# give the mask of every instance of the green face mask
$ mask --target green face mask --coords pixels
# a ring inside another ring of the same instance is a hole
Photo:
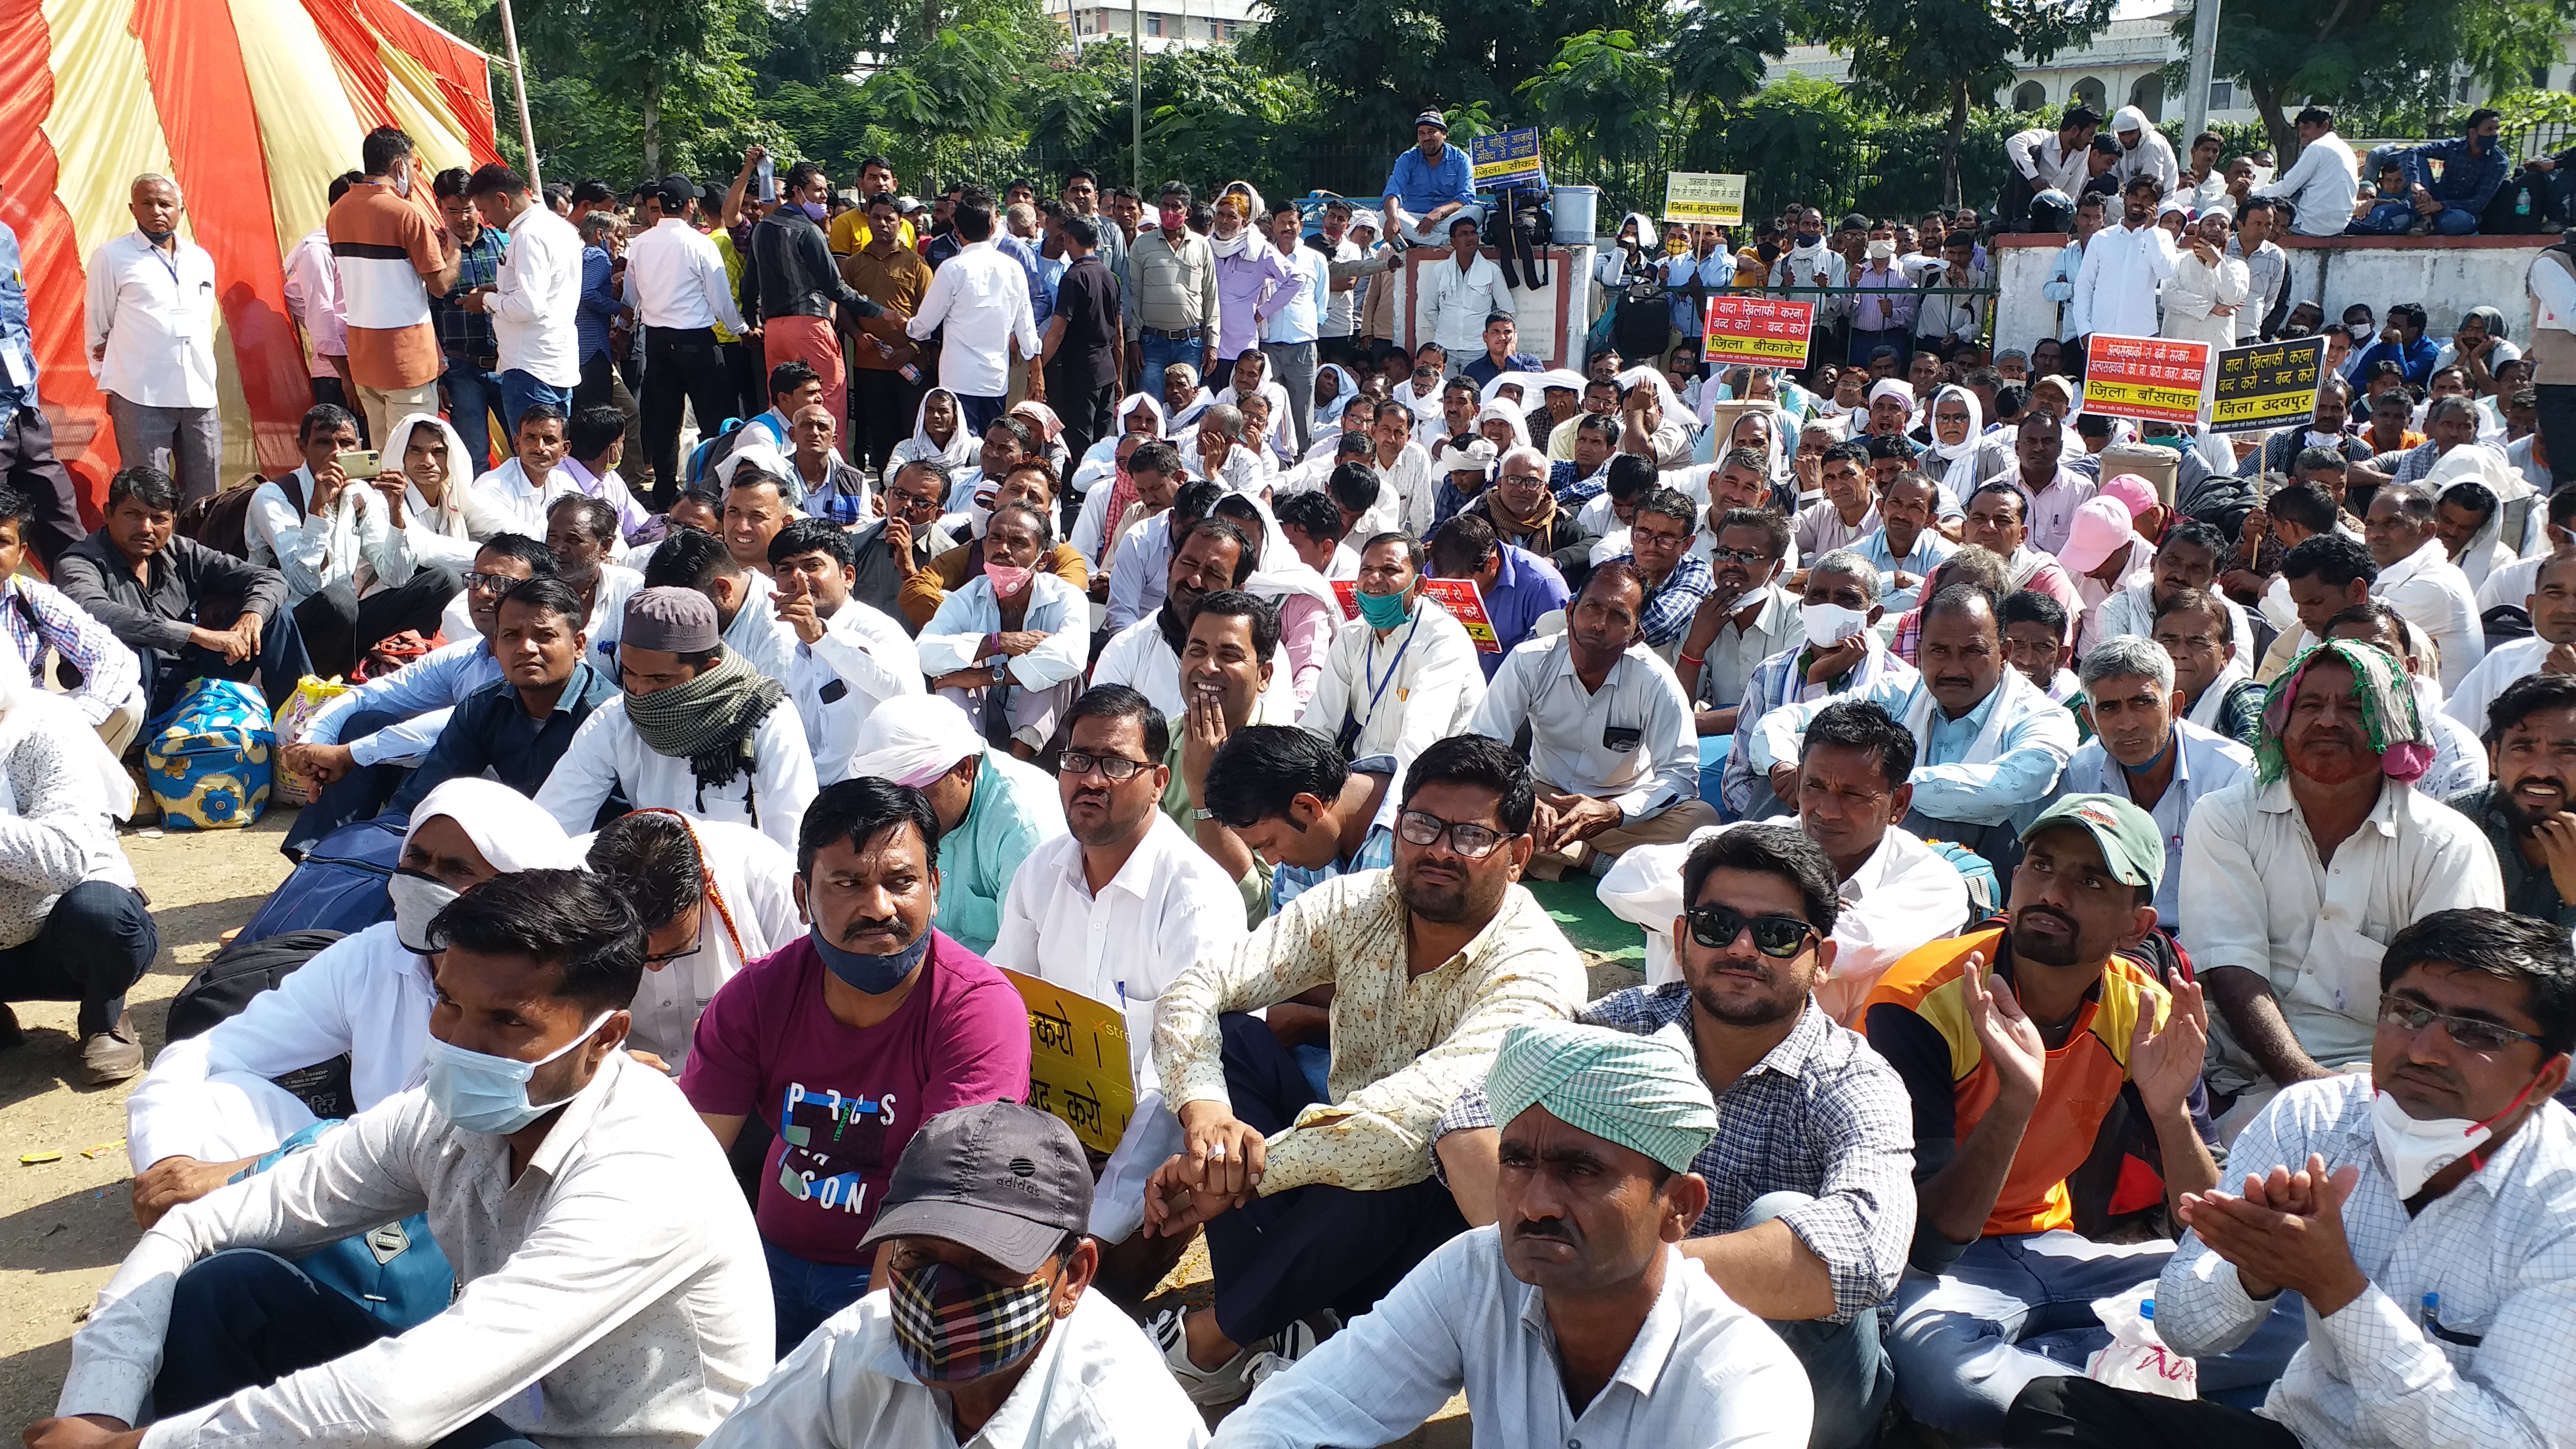
[[[1362,592],[1354,594],[1363,620],[1372,628],[1378,630],[1390,630],[1404,624],[1411,613],[1411,597],[1409,591],[1395,594],[1379,595]]]

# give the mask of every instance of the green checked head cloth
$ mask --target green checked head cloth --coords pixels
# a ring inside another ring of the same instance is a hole
[[[1675,1172],[1686,1172],[1716,1134],[1718,1122],[1714,1101],[1677,1029],[1642,1035],[1567,1021],[1542,1021],[1513,1026],[1505,1037],[1486,1083],[1494,1121],[1503,1128],[1532,1106],[1542,1106],[1569,1126],[1641,1153]]]

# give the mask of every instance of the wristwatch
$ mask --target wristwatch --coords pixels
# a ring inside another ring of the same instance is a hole
[[[1212,810],[1193,807],[1190,813],[1193,821],[1202,822],[1213,820],[1217,818]]]
[[[992,674],[995,684],[1001,684],[1007,677],[1008,661],[1006,657],[997,656],[992,663]]]

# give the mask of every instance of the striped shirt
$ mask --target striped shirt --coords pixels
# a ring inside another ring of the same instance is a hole
[[[351,378],[359,386],[385,390],[409,389],[437,380],[443,361],[434,331],[424,276],[443,267],[448,253],[441,226],[417,199],[405,199],[384,183],[363,182],[353,186],[330,210],[325,228],[341,279]]]

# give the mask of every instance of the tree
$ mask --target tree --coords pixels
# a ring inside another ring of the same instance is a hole
[[[2449,107],[2452,76],[2462,67],[2497,91],[2525,85],[2533,69],[2556,59],[2564,21],[2576,16],[2576,3],[2560,0],[2266,0],[2221,6],[2213,73],[2242,80],[2251,92],[2281,164],[2287,167],[2300,148],[2290,113],[2305,101],[2412,115],[2416,126],[2431,126]],[[2187,2],[2174,13],[2177,34],[2190,35],[2194,12]]]
[[[1340,133],[1410,141],[1410,120],[1424,107],[1484,104],[1500,112],[1523,83],[1553,64],[1565,39],[1597,31],[1660,38],[1664,9],[1650,0],[1383,0],[1267,0],[1264,24],[1239,46],[1249,60],[1273,72],[1301,76],[1321,92],[1320,99],[1341,119]]]
[[[717,131],[735,131],[752,121],[752,90],[743,52],[765,48],[767,12],[759,0],[549,0],[542,4],[519,7],[518,22],[524,60],[533,75],[541,72],[588,84],[594,97],[612,107],[633,106],[645,174],[661,174],[667,159],[702,166],[718,162]]]
[[[1945,199],[1957,202],[1959,155],[1971,105],[1986,105],[2013,74],[2012,62],[2044,63],[2059,52],[2083,44],[2110,22],[2116,0],[1818,0],[1812,23],[1822,38],[1849,51],[1851,74],[1873,98],[1895,112],[1946,112],[1949,118],[1942,149],[1942,188]]]

